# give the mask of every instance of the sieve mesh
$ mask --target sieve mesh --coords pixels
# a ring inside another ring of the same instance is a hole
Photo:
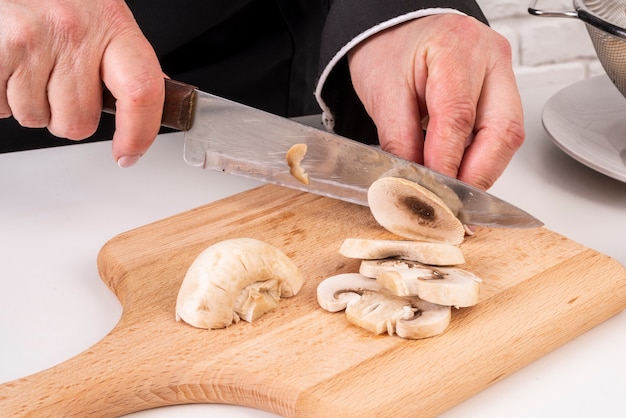
[[[609,77],[621,93],[626,97],[626,0],[576,0],[575,2],[578,7],[579,16],[585,23],[588,32],[597,54],[599,60]],[[580,15],[585,9],[590,13],[586,16]]]

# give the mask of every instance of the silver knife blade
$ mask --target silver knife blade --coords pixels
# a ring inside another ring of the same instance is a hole
[[[438,195],[453,211],[464,224],[480,226],[521,228],[543,226],[541,222],[522,210],[496,197],[456,179],[443,175],[418,164],[400,158],[374,147],[219,97],[197,90],[194,107],[191,128],[185,132],[185,160],[190,165],[250,178],[367,206],[367,192],[370,185],[380,177],[389,176],[401,177],[418,183]],[[309,183],[304,184],[292,176],[286,158],[287,151],[295,144],[307,144],[307,151],[300,165],[308,173]]]

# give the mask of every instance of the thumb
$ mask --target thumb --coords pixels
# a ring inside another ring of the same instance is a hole
[[[124,36],[116,36],[108,45],[103,56],[101,72],[104,83],[116,99],[116,129],[113,139],[112,150],[113,156],[120,166],[132,165],[145,153],[156,137],[160,128],[160,124],[164,100],[164,77],[155,53],[135,23]]]

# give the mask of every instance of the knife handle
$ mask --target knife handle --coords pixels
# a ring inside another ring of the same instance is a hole
[[[165,98],[161,123],[162,126],[178,130],[186,131],[190,129],[192,122],[193,108],[195,104],[196,87],[185,83],[169,79],[165,79]],[[116,99],[108,89],[104,86],[103,97],[103,104],[102,111],[111,114],[115,114],[116,104]]]

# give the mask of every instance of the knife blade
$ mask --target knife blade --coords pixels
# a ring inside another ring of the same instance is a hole
[[[526,212],[503,200],[459,180],[444,175],[371,146],[313,127],[198,90],[194,86],[166,79],[166,95],[162,125],[184,131],[184,159],[190,165],[254,179],[366,206],[368,187],[382,176],[401,177],[415,182],[437,194],[464,224],[491,227],[526,228],[543,226],[541,222]],[[295,144],[306,144],[307,150],[300,164],[310,181],[306,185],[292,175],[286,157],[287,151]],[[114,112],[114,98],[105,90],[104,111]]]

